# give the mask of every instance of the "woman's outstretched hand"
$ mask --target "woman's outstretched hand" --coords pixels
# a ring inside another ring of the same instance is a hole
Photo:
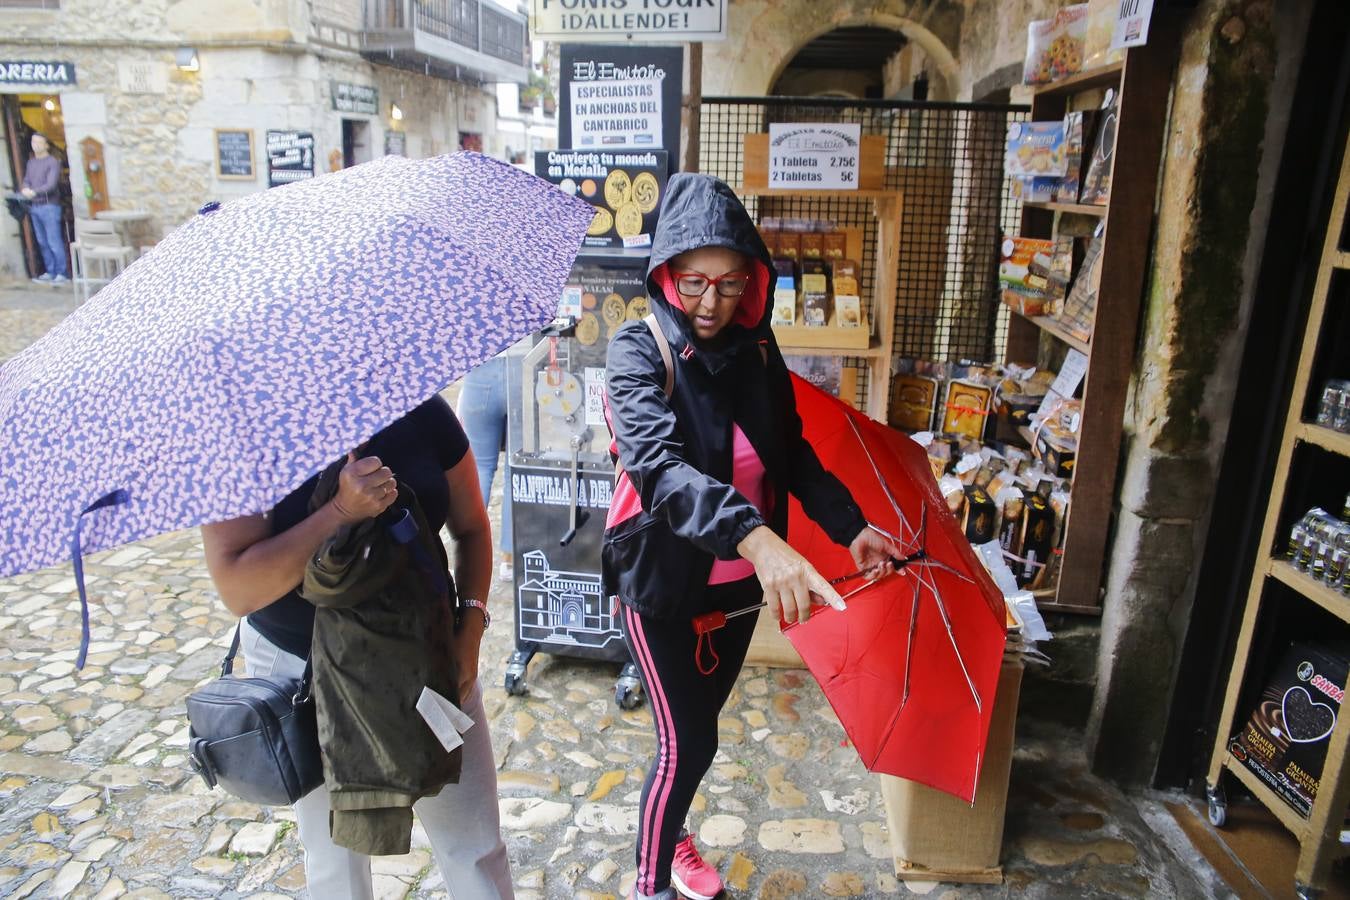
[[[840,610],[844,605],[837,592],[804,557],[766,526],[759,526],[746,536],[737,547],[739,554],[752,563],[762,586],[769,614],[790,624],[808,619],[811,613],[811,594]]]

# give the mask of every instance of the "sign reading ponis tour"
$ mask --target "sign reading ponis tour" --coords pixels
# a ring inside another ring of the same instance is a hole
[[[608,42],[636,40],[683,41],[718,41],[726,38],[728,0],[531,0],[531,38],[561,42],[575,41]]]

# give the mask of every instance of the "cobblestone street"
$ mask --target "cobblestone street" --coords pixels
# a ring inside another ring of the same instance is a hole
[[[84,671],[73,668],[80,635],[79,603],[68,565],[0,582],[0,897],[268,897],[304,895],[302,856],[289,809],[262,808],[207,789],[186,767],[185,696],[202,680],[214,675],[234,627],[205,572],[198,533],[190,530],[96,554],[86,559],[93,641]],[[1157,797],[1129,797],[1085,773],[1080,735],[1023,720],[1013,770],[1002,885],[983,887],[898,882],[894,877],[878,781],[864,769],[814,681],[803,671],[747,668],[721,719],[721,751],[697,798],[689,823],[736,898],[928,896],[953,897],[1212,897],[1227,893],[1204,863],[1169,850],[1167,815]],[[483,651],[481,672],[499,771],[503,823],[519,898],[612,898],[625,896],[633,878],[632,838],[643,769],[655,745],[647,707],[621,712],[612,701],[616,667],[540,655],[529,669],[527,697],[507,697],[501,682],[514,628],[507,585],[495,584],[491,600],[496,619]],[[74,307],[69,292],[24,289],[0,290],[0,360],[21,350]],[[411,855],[374,861],[377,896],[384,898],[446,896],[422,835],[416,834]]]

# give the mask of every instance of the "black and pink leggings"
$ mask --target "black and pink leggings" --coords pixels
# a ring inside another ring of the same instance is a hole
[[[638,665],[651,708],[657,737],[657,751],[642,789],[637,837],[637,891],[653,895],[670,885],[670,869],[676,843],[700,781],[711,764],[718,747],[718,718],[743,664],[758,614],[754,613],[729,619],[727,626],[712,634],[713,646],[720,660],[710,674],[703,674],[696,660],[698,640],[691,623],[665,621],[644,616],[623,605],[621,611],[623,634],[632,658]],[[756,577],[707,588],[707,609],[729,612],[762,602],[762,589]],[[706,647],[703,653],[704,669],[710,668]]]

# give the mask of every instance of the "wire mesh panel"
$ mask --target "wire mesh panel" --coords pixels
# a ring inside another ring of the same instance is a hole
[[[700,170],[738,186],[743,180],[743,135],[767,132],[772,122],[836,122],[860,124],[862,134],[886,137],[885,187],[903,192],[894,327],[895,355],[943,361],[966,359],[989,361],[1001,358],[1006,342],[1007,315],[996,290],[999,237],[1016,231],[1020,213],[1003,172],[1004,137],[1009,123],[1029,119],[1028,106],[778,97],[704,97],[702,102],[700,132]],[[752,199],[746,204],[755,215],[824,219],[863,229],[867,256],[862,262],[864,297],[870,297],[876,229],[870,206],[864,202],[826,198],[772,198]],[[860,394],[866,392],[865,370],[860,372]]]

